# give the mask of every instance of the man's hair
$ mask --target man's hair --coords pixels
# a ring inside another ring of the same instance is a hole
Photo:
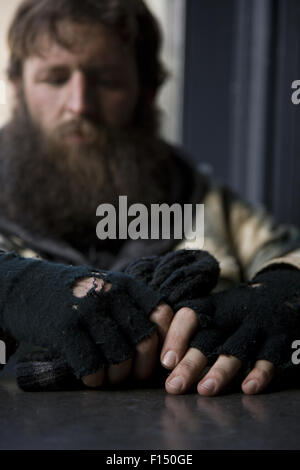
[[[24,59],[36,51],[38,45],[37,38],[42,33],[46,33],[57,42],[65,47],[70,47],[59,34],[57,25],[60,21],[67,20],[77,23],[86,23],[101,24],[115,31],[125,41],[132,45],[135,51],[141,87],[145,95],[154,94],[164,81],[167,76],[159,57],[161,42],[161,36],[159,26],[156,20],[150,12],[143,0],[24,0],[18,8],[8,33],[8,40],[10,51],[10,59],[8,69],[8,76],[10,80],[15,80],[21,77]]]

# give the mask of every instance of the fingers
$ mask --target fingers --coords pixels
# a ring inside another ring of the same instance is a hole
[[[119,364],[110,366],[107,371],[107,381],[112,385],[118,385],[125,381],[129,376],[132,370],[135,379],[144,380],[150,377],[154,370],[157,364],[159,342],[162,342],[166,335],[173,316],[173,312],[170,306],[161,302],[151,314],[150,320],[158,325],[158,331],[149,338],[147,338],[140,342],[136,347],[136,354],[134,360],[130,359]]]
[[[130,360],[125,361],[120,364],[114,365],[109,366],[106,372],[104,370],[100,370],[93,374],[88,375],[82,378],[82,382],[87,386],[91,388],[95,388],[100,387],[107,383],[111,385],[118,385],[125,381],[129,376],[131,371],[132,363],[132,359],[128,359]]]
[[[207,359],[198,349],[194,348],[190,348],[183,358],[167,379],[165,386],[168,393],[174,394],[178,394],[183,393],[188,390],[199,377],[201,373],[205,367],[207,363]]]
[[[120,384],[126,380],[129,376],[131,371],[132,363],[132,359],[129,359],[120,364],[110,366],[107,371],[107,378],[108,382],[112,385],[116,385]]]
[[[242,364],[240,360],[233,356],[220,355],[214,365],[199,383],[197,387],[198,393],[205,396],[214,396],[221,392],[224,388],[231,380],[236,374],[240,368]]]
[[[104,370],[100,370],[93,374],[88,375],[82,378],[82,382],[88,387],[93,388],[100,387],[107,383],[111,385],[116,385],[120,384],[126,380],[130,374],[132,364],[132,360],[130,359],[125,361],[120,364],[112,365],[108,368],[106,373]]]
[[[198,320],[196,315],[192,309],[185,307],[179,310],[175,315],[169,328],[161,353],[161,364],[168,369],[171,369],[175,367],[183,357],[187,350],[191,338],[195,333],[198,326]]]
[[[164,343],[163,342],[166,336],[170,326],[174,315],[173,311],[171,307],[165,303],[162,302],[154,309],[150,316],[150,320],[158,326],[158,328],[157,332],[159,337],[160,343]]]
[[[271,362],[264,360],[259,360],[255,363],[254,367],[243,382],[242,385],[242,389],[245,394],[255,394],[260,393],[264,389],[265,389],[270,382],[274,375],[275,367]]]
[[[198,349],[190,348],[184,357],[168,378],[166,382],[166,391],[169,393],[176,394],[183,393],[188,390],[199,377],[207,364],[207,359]],[[218,394],[230,381],[235,375],[241,366],[241,361],[235,357],[221,355],[214,365],[199,383],[197,389],[200,395],[211,396]]]
[[[100,370],[96,372],[96,373],[85,376],[81,379],[84,384],[89,387],[94,388],[102,386],[104,384],[105,376],[105,372],[104,370]]]
[[[150,337],[145,339],[136,346],[136,354],[134,360],[133,369],[133,375],[135,379],[140,380],[145,380],[150,377],[154,370],[157,364],[158,351],[159,339],[157,333],[156,333]]]

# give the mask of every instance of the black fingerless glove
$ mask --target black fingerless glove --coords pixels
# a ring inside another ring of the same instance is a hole
[[[102,301],[100,311],[93,307],[93,298],[91,308],[81,314],[81,323],[87,327],[95,343],[101,347],[102,355],[101,360],[111,364],[121,362],[133,355],[132,347],[146,337],[152,335],[156,326],[148,320],[147,316],[161,300],[167,301],[177,311],[181,306],[190,306],[196,310],[196,305],[199,295],[207,295],[217,282],[219,270],[217,261],[206,252],[186,250],[182,250],[163,256],[153,256],[139,259],[131,263],[127,267],[124,274],[116,273],[101,272],[100,277],[112,285],[110,290],[100,295]],[[54,390],[79,388],[80,382],[74,381],[74,377],[68,365],[59,355],[51,354],[46,349],[27,347],[23,345],[17,365],[17,378],[19,386],[25,390]],[[202,315],[201,325],[205,326],[208,321],[199,311],[199,319]],[[120,338],[120,328],[123,336]],[[72,303],[75,303],[72,296]]]
[[[132,262],[125,268],[125,272],[144,282],[155,291],[161,294],[166,302],[171,306],[174,312],[178,311],[181,307],[190,307],[197,313],[201,327],[210,324],[210,318],[202,310],[202,302],[199,298],[208,295],[217,283],[219,274],[219,265],[216,259],[206,251],[198,250],[179,250],[169,253],[164,256],[153,256],[141,258]]]
[[[212,318],[213,322],[209,327],[199,330],[190,345],[199,349],[203,354],[214,359],[220,354],[228,354],[238,358],[245,363],[250,360],[254,362],[259,359],[268,360],[278,367],[293,366],[291,359],[293,351],[291,347],[293,341],[300,338],[300,270],[286,265],[277,265],[277,268],[271,267],[257,274],[251,282],[241,284],[229,290],[212,295],[208,298],[201,300],[203,313]]]
[[[93,270],[88,267],[75,267],[33,259],[25,259],[14,253],[0,254],[0,324],[3,330],[18,342],[25,342],[45,348],[56,357],[61,357],[78,378],[95,372],[105,364],[121,362],[133,356],[135,345],[144,338],[152,335],[156,327],[147,317],[160,301],[162,296],[153,292],[142,283],[125,274]],[[91,278],[104,279],[104,287],[98,292],[94,286],[83,298],[74,297],[72,290],[77,280]]]

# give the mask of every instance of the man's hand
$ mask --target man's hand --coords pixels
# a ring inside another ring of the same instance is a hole
[[[174,317],[172,309],[166,304],[162,303],[151,313],[150,320],[157,324],[159,330],[152,337],[144,340],[137,345],[135,357],[120,364],[111,366],[87,377],[83,378],[83,382],[90,387],[100,387],[106,384],[118,386],[130,377],[139,380],[145,380],[151,378],[158,361],[160,347],[163,343],[160,355],[161,364],[168,369],[173,370],[166,382],[166,391],[171,394],[181,394],[187,392],[197,380],[207,365],[207,358],[197,348],[189,348],[189,344],[198,329],[198,320],[194,311],[188,308],[181,308]],[[242,365],[241,361],[232,356],[220,355],[213,367],[198,384],[198,391],[200,395],[213,396],[221,392],[224,388],[234,377]],[[255,366],[243,382],[242,389],[246,394],[260,393],[268,385],[274,374],[274,366],[269,361],[261,360],[256,362]]]
[[[117,385],[125,381],[131,375],[138,380],[145,380],[151,376],[157,364],[157,360],[159,353],[159,344],[162,344],[170,325],[173,314],[172,309],[166,304],[162,302],[153,310],[150,316],[150,321],[157,324],[158,330],[150,337],[143,340],[136,345],[136,353],[134,359],[129,359],[119,364],[109,366],[106,370],[102,369],[94,373],[82,378],[83,383],[90,387],[100,387],[106,383],[113,385]],[[92,278],[80,279],[73,288],[73,295],[78,298],[84,298],[93,287],[96,292],[109,292],[111,288],[110,282],[105,283],[103,279],[90,277]]]
[[[134,356],[136,345],[146,338],[153,336],[157,328],[149,319],[150,312],[163,300],[161,294],[155,292],[139,281],[123,273],[94,270],[87,266],[76,267],[40,260],[23,258],[15,253],[2,253],[0,259],[1,269],[4,274],[1,285],[0,325],[17,342],[32,345],[45,351],[46,363],[53,357],[53,368],[48,371],[54,371],[58,357],[62,363],[60,371],[65,370],[60,376],[68,375],[68,367],[78,379],[84,377],[87,382],[94,379],[94,372],[102,370],[104,366],[121,363]],[[29,351],[23,367],[19,368],[21,379],[25,381],[32,379],[32,386],[45,371],[39,371],[31,363]],[[35,368],[37,375],[32,377]],[[33,357],[38,357],[33,350]]]
[[[101,370],[88,376],[81,378],[84,384],[90,387],[99,387],[108,384],[117,386],[125,381],[130,377],[143,381],[151,377],[157,365],[162,344],[166,336],[174,315],[170,306],[162,302],[154,309],[150,316],[150,320],[157,325],[157,331],[152,336],[141,341],[136,347],[135,357],[116,365],[111,365],[105,370]],[[88,289],[90,281],[85,280],[80,287],[84,289],[84,283]]]
[[[270,268],[256,275],[252,282],[241,284],[228,291],[221,292],[196,302],[198,311],[202,307],[202,313],[211,317],[212,323],[203,328],[196,327],[199,316],[191,309],[183,308],[176,313],[169,330],[161,354],[161,362],[172,371],[166,382],[166,390],[170,393],[176,394],[186,392],[194,383],[198,382],[197,389],[200,395],[212,396],[221,392],[235,376],[243,364],[254,363],[254,367],[242,383],[242,391],[247,394],[259,393],[265,389],[272,379],[276,371],[281,368],[294,367],[293,374],[298,372],[291,362],[291,345],[294,339],[300,337],[300,271],[286,266]],[[208,358],[217,357],[216,361],[207,374],[199,381],[200,377],[208,363]],[[167,363],[172,357],[175,363]]]
[[[175,315],[168,331],[161,353],[161,362],[163,366],[172,371],[166,382],[166,392],[173,394],[179,394],[184,393],[189,390],[192,385],[198,381],[200,376],[207,365],[208,360],[198,349],[187,347],[198,328],[198,319],[194,311],[188,308],[182,308]],[[233,356],[220,355],[215,363],[204,377],[198,384],[197,388],[199,395],[212,396],[219,394],[234,377],[242,365],[242,361]],[[255,363],[254,367],[242,383],[242,389],[244,393],[249,394],[260,393],[268,385],[274,374],[274,366],[271,362],[264,360],[260,360]]]

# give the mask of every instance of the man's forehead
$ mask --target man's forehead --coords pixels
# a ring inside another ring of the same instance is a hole
[[[128,53],[128,47],[115,32],[100,24],[81,24],[65,22],[58,25],[57,32],[57,37],[53,34],[41,32],[37,38],[35,47],[31,57],[35,57],[39,62],[49,66],[56,65],[65,65],[70,62],[75,61],[84,64],[92,65],[100,62],[108,66],[112,66],[117,63],[124,61],[124,54]]]

